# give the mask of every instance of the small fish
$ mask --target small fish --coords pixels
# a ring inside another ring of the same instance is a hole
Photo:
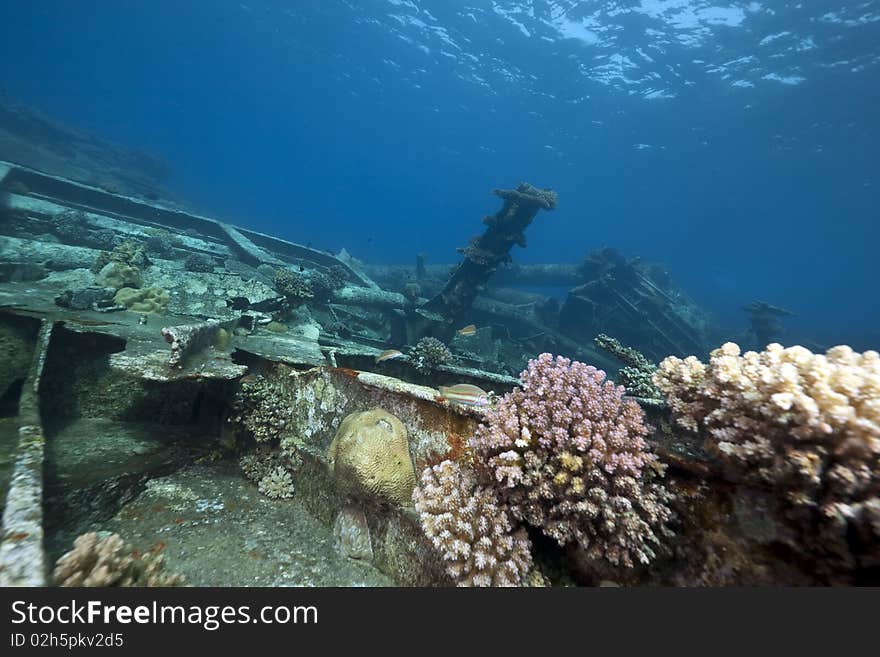
[[[394,349],[384,351],[376,357],[375,362],[377,363],[398,358],[404,355],[401,351]]]
[[[458,330],[457,333],[458,335],[466,337],[472,336],[476,334],[477,330],[476,325],[470,324]]]
[[[468,384],[458,384],[450,387],[442,386],[439,387],[439,393],[445,400],[458,404],[478,406],[489,406],[489,393],[476,386]]]

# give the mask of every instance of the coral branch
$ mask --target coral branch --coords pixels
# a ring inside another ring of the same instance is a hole
[[[519,586],[531,566],[530,542],[522,529],[514,530],[509,516],[491,488],[480,487],[473,472],[452,461],[447,460],[423,471],[420,485],[414,492],[413,497],[416,509],[419,513],[423,529],[443,558],[447,572],[459,586]]]

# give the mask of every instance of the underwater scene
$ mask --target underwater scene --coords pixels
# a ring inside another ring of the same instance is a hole
[[[880,0],[278,0],[147,2],[0,1],[0,484],[2,586],[604,587],[847,586],[880,584],[880,268]]]

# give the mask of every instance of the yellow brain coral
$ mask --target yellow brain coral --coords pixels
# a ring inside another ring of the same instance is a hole
[[[140,289],[134,289],[129,287],[125,287],[118,290],[114,297],[114,303],[120,306],[124,306],[128,309],[133,311],[147,313],[163,313],[165,310],[169,301],[169,296],[166,290],[162,288],[155,287]]]
[[[368,411],[353,413],[343,419],[330,446],[328,456],[338,485],[344,490],[358,497],[377,498],[403,506],[411,505],[412,495],[416,481],[416,477],[409,451],[407,431],[403,424],[397,417],[382,409],[377,408]]]

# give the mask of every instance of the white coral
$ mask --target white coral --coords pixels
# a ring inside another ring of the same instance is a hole
[[[424,531],[446,563],[446,570],[459,586],[519,586],[531,566],[530,543],[523,529],[514,530],[508,512],[499,502],[493,490],[479,487],[474,473],[452,461],[447,460],[423,471],[420,486],[416,488],[413,497]]]
[[[799,346],[786,349],[773,343],[762,353],[748,352],[740,357],[738,345],[728,343],[712,352],[708,368],[692,356],[683,360],[673,357],[663,360],[654,381],[667,396],[679,422],[688,429],[700,425],[710,428],[733,427],[741,429],[734,438],[747,441],[757,422],[771,434],[814,440],[829,434],[866,441],[880,439],[880,357],[874,350],[859,354],[844,346],[833,347],[825,355],[814,354]],[[743,418],[750,418],[754,422],[743,422]]]
[[[875,350],[859,354],[847,346],[837,346],[820,355],[799,346],[787,348],[771,343],[764,352],[747,352],[740,356],[739,346],[729,342],[712,352],[708,367],[692,357],[682,360],[671,356],[662,362],[653,380],[667,397],[677,421],[687,429],[707,431],[710,448],[744,480],[779,488],[790,502],[799,507],[817,508],[820,520],[838,522],[840,536],[847,537],[847,524],[856,529],[875,550],[880,536],[873,524],[874,509],[880,506],[880,356]]]
[[[291,474],[283,466],[276,466],[269,471],[259,482],[258,489],[261,493],[273,499],[288,499],[294,496],[294,486]]]

